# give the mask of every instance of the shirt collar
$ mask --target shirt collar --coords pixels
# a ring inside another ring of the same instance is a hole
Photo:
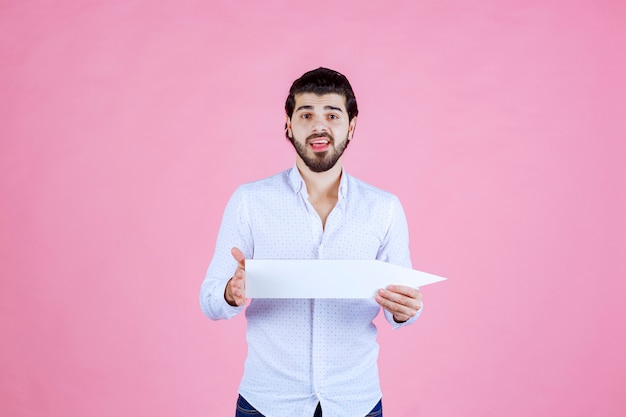
[[[306,187],[303,179],[295,163],[288,175],[290,185],[295,193],[298,193],[304,190],[305,194],[309,194],[306,191]],[[348,187],[348,175],[342,166],[342,172],[340,180],[338,195],[340,199],[347,197]]]
[[[288,175],[289,181],[292,188],[295,193],[299,193],[303,188],[306,189],[303,179],[295,163]]]

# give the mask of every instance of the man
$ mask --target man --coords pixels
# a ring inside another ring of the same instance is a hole
[[[243,311],[247,301],[245,293],[245,259],[377,259],[410,268],[407,225],[402,207],[395,196],[349,176],[343,169],[342,155],[354,135],[358,112],[355,96],[346,77],[331,69],[319,68],[305,74],[293,83],[286,101],[286,135],[296,150],[296,162],[293,168],[267,179],[240,186],[228,202],[218,236],[214,255],[201,289],[200,300],[203,311],[211,319],[228,319]],[[372,322],[382,306],[387,320],[395,329],[413,321],[421,311],[421,294],[417,289],[395,285],[380,290],[374,299],[253,299],[245,310],[247,325],[248,355],[239,391],[236,416],[299,417],[321,416],[332,417],[359,417],[383,414],[377,366],[378,345],[376,341],[376,328]]]

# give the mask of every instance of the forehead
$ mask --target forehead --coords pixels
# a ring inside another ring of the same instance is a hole
[[[300,93],[295,95],[295,112],[301,107],[305,106],[310,109],[310,108],[322,110],[327,107],[339,108],[346,113],[346,100],[344,96],[336,93],[331,93],[320,95],[312,93]]]

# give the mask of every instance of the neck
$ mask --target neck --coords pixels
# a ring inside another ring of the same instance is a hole
[[[301,158],[297,157],[296,165],[305,183],[309,197],[316,199],[322,197],[337,196],[342,170],[341,158],[330,170],[323,172],[314,172],[309,169]]]

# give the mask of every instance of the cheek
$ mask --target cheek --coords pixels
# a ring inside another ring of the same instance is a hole
[[[306,137],[310,135],[311,131],[310,127],[306,124],[302,123],[298,123],[300,124],[292,125],[292,134],[296,137]]]

